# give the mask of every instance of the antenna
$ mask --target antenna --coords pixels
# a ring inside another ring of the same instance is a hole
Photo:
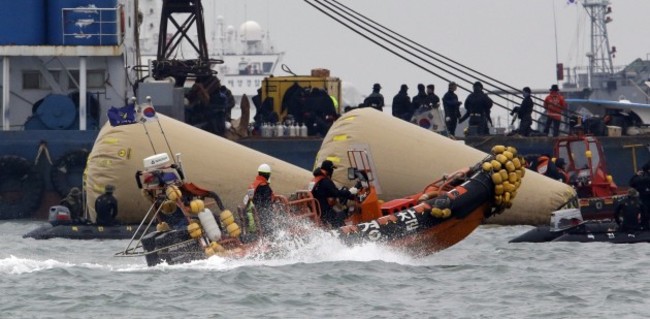
[[[608,15],[612,12],[609,0],[583,0],[582,4],[591,19],[591,51],[586,55],[589,59],[589,71],[590,83],[592,77],[597,74],[613,75],[613,64],[612,60],[613,52],[609,44],[607,29],[607,24],[613,20]]]

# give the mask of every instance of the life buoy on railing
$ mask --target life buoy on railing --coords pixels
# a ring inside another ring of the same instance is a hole
[[[76,187],[80,189],[82,188],[83,180],[83,175],[89,153],[89,151],[85,149],[80,149],[65,153],[54,162],[51,172],[51,178],[54,188],[61,197],[65,197],[69,193],[71,188]]]
[[[32,214],[40,205],[44,187],[43,178],[32,163],[24,158],[12,155],[0,156],[0,219],[6,219],[29,218]]]

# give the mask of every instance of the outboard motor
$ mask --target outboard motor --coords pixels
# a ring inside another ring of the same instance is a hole
[[[564,209],[556,211],[551,213],[551,220],[550,231],[560,231],[568,229],[581,224],[584,222],[582,214],[578,208],[572,208],[570,209]]]
[[[50,207],[48,220],[52,226],[65,225],[72,224],[71,214],[68,208],[64,206],[60,205],[56,205]]]

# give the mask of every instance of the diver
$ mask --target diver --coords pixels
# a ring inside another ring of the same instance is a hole
[[[465,103],[466,112],[459,121],[460,124],[468,118],[469,118],[469,126],[473,126],[477,127],[477,135],[489,135],[489,130],[488,123],[493,127],[490,115],[493,102],[483,91],[483,87],[482,83],[477,81],[473,85],[473,92],[466,98]]]
[[[639,194],[640,199],[646,207],[650,208],[650,161],[643,165],[641,170],[637,171],[637,173],[631,178],[629,182],[629,186],[637,190]]]
[[[463,104],[458,100],[458,96],[454,93],[457,88],[457,84],[454,82],[450,82],[448,85],[448,91],[444,94],[442,99],[445,116],[445,121],[448,132],[450,136],[455,136],[455,132],[459,118],[461,117],[459,106]]]
[[[641,201],[639,197],[639,192],[633,188],[628,189],[628,195],[616,208],[614,218],[619,227],[619,230],[625,232],[632,232],[644,229],[648,229],[648,211],[646,206]]]
[[[84,210],[83,207],[83,202],[80,189],[76,187],[72,187],[69,192],[67,196],[60,201],[60,204],[68,208],[70,212],[72,221],[75,223],[81,222]]]
[[[250,185],[244,198],[245,208],[245,219],[246,223],[245,228],[249,234],[257,233],[258,229],[256,224],[255,215],[256,211],[258,216],[262,234],[270,234],[273,228],[271,224],[273,223],[272,217],[272,208],[273,192],[270,186],[271,167],[265,163],[260,165],[257,170],[258,173],[255,179]]]
[[[118,212],[118,204],[116,199],[113,195],[115,188],[113,185],[105,185],[105,193],[101,195],[97,198],[95,202],[96,220],[96,224],[100,226],[109,226],[114,225]]]
[[[382,94],[380,93],[381,87],[382,86],[378,83],[373,84],[373,89],[372,93],[365,98],[363,103],[365,107],[371,107],[378,110],[379,111],[383,111],[384,102],[384,98]]]
[[[343,188],[339,190],[331,179],[334,170],[336,167],[331,160],[324,160],[320,167],[316,168],[313,173],[314,177],[310,183],[308,188],[311,192],[314,198],[318,200],[321,211],[321,222],[326,225],[336,228],[344,225],[344,221],[347,216],[346,212],[336,212],[334,208],[336,204],[337,198],[352,198],[359,190],[355,187],[348,189]]]

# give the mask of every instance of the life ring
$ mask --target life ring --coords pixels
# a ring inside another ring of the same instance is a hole
[[[6,219],[29,218],[32,214],[40,205],[42,196],[44,189],[44,184],[42,176],[36,169],[32,163],[24,158],[12,155],[0,156],[0,219]]]
[[[63,197],[67,196],[71,188],[76,187],[80,189],[82,188],[84,171],[89,153],[87,149],[80,149],[65,153],[54,162],[51,172],[51,178],[54,188],[62,198]]]

